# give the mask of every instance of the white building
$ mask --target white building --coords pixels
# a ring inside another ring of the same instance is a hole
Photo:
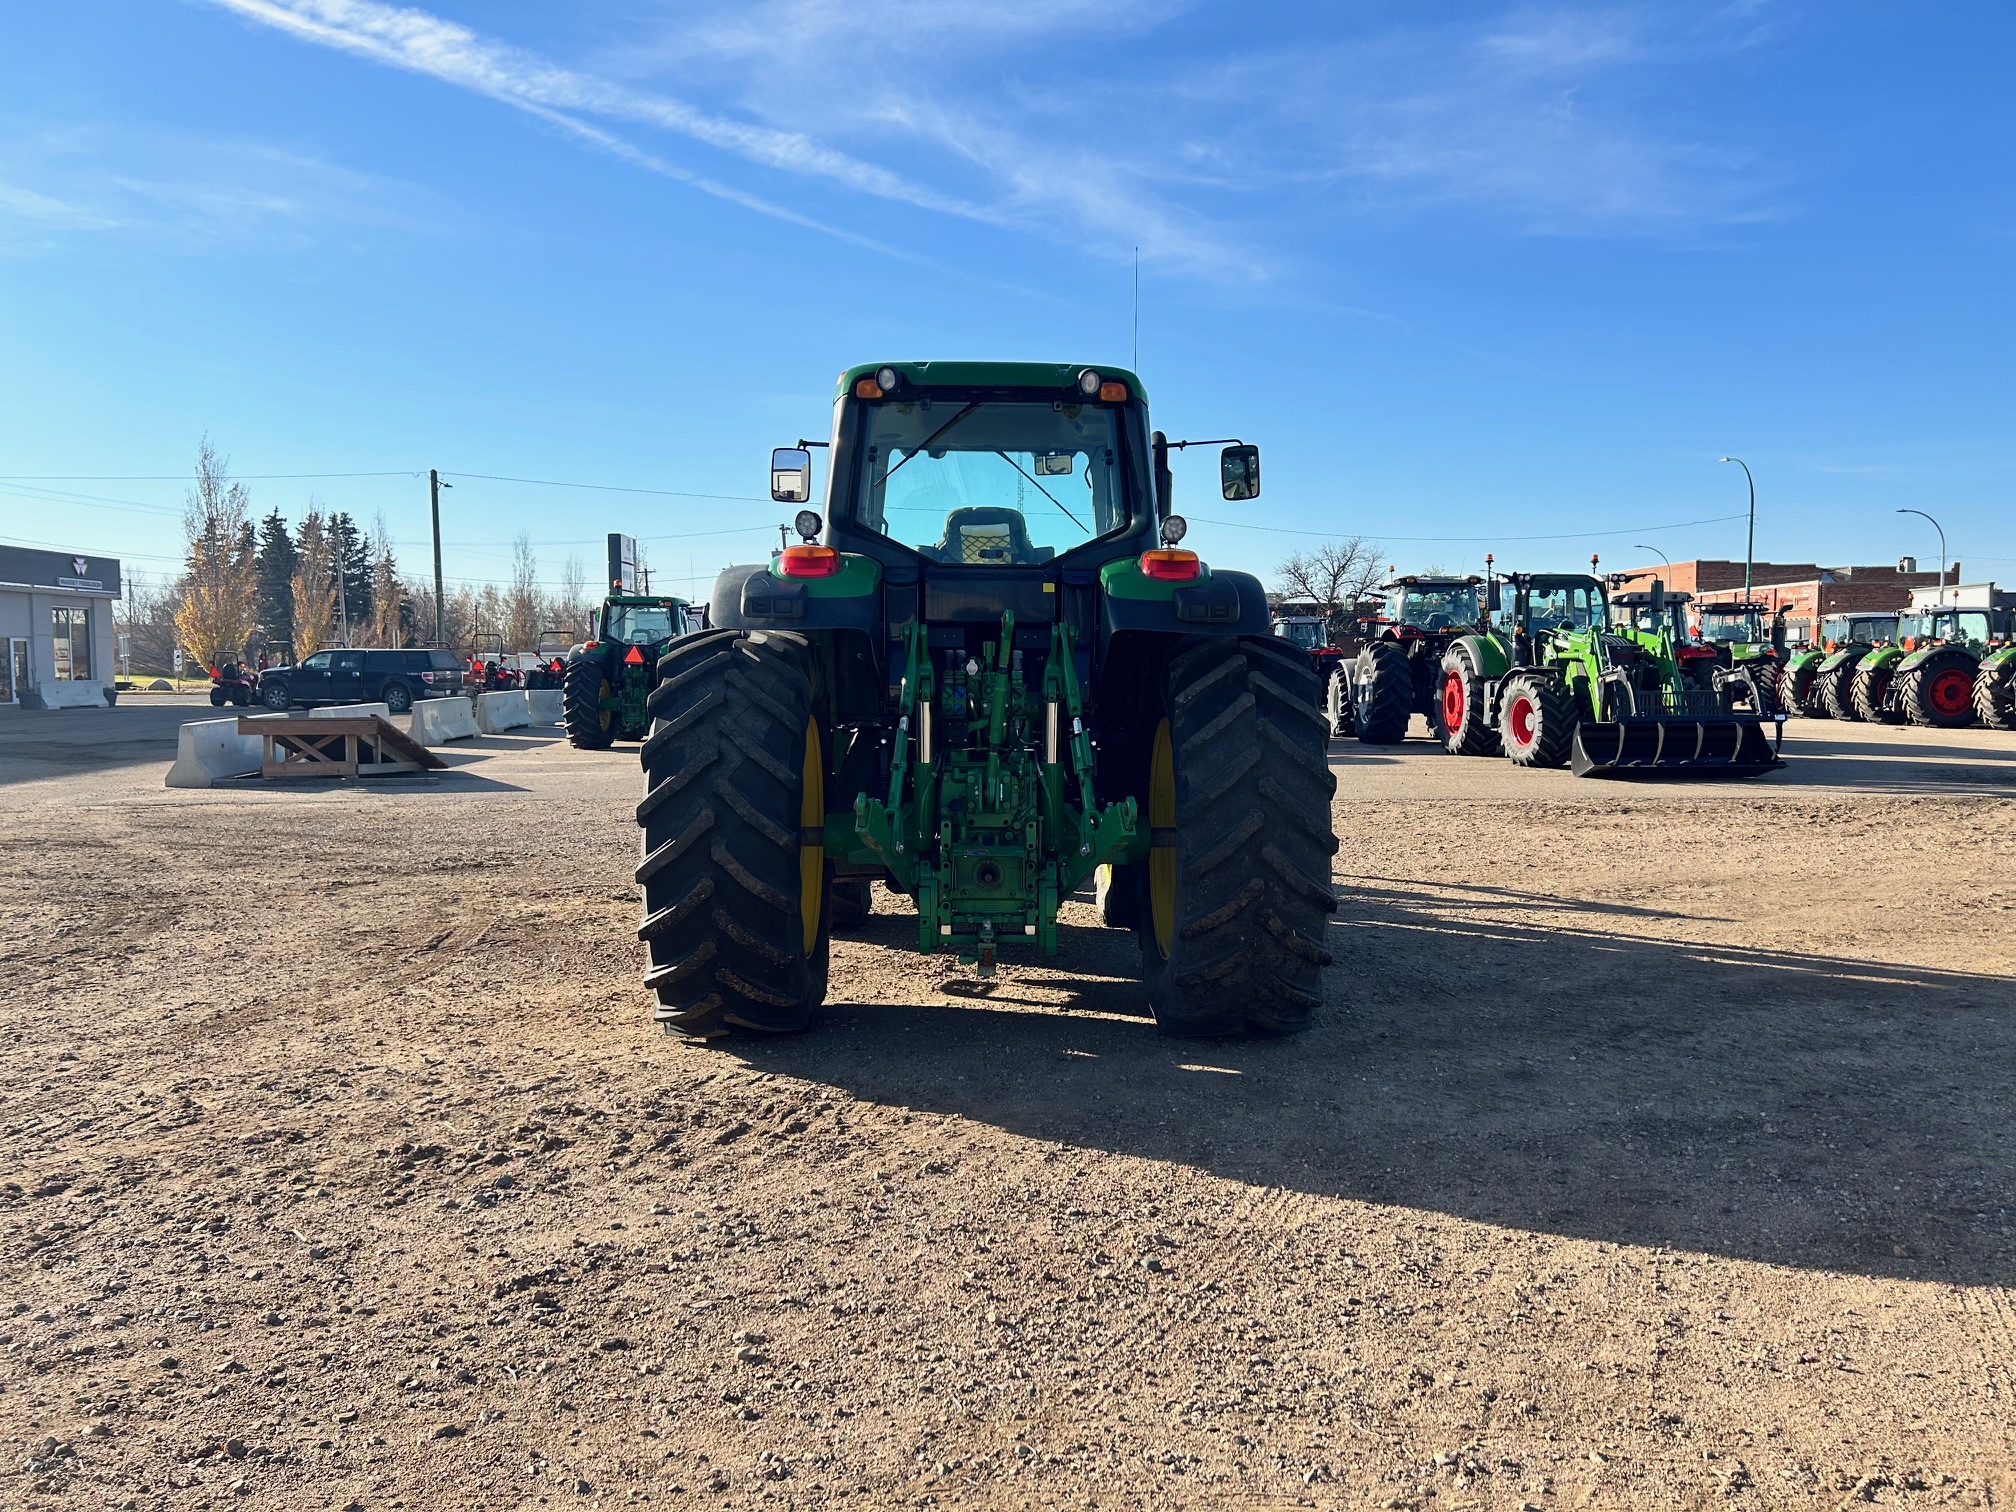
[[[37,708],[104,706],[111,699],[115,678],[114,605],[121,595],[120,562],[106,557],[0,546],[0,669],[0,703]]]

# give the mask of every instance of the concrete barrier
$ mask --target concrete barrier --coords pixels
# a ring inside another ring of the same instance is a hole
[[[559,725],[563,718],[563,692],[558,689],[524,690],[528,703],[530,723],[534,725]]]
[[[227,719],[192,721],[180,725],[176,758],[166,774],[164,785],[171,788],[205,788],[216,786],[233,777],[257,773],[261,768],[263,741],[257,734],[239,734],[237,715]],[[249,718],[284,718],[288,716],[268,714]]]
[[[392,716],[388,705],[382,702],[354,704],[326,705],[307,710],[308,717],[331,718],[361,717],[368,714],[388,719]]]
[[[457,696],[416,700],[412,711],[411,734],[418,743],[427,746],[439,746],[454,740],[475,737],[479,732],[473,706],[469,699]]]
[[[520,690],[509,692],[484,693],[475,700],[475,719],[480,733],[495,734],[509,729],[529,726],[531,719],[527,692]]]

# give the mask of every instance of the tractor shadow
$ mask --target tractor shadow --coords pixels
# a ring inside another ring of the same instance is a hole
[[[1129,936],[1091,927],[1070,932],[1059,974],[1014,971],[985,992],[831,1004],[811,1035],[724,1045],[753,1067],[831,1085],[882,1105],[955,1114],[1036,1139],[1184,1164],[1241,1182],[1438,1212],[1506,1227],[1872,1275],[2003,1285],[2016,1281],[2016,1127],[2016,993],[2007,977],[1692,941],[1659,914],[1493,888],[1361,881],[1341,888],[1325,1010],[1310,1033],[1284,1041],[1178,1041],[1158,1036],[1147,1019]],[[876,943],[913,945],[907,916],[876,916]]]

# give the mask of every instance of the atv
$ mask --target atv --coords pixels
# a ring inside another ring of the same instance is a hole
[[[919,952],[950,952],[987,977],[1003,953],[1057,954],[1062,904],[1089,881],[1101,922],[1133,932],[1155,1023],[1172,1035],[1281,1034],[1306,1028],[1322,997],[1335,848],[1325,733],[1309,658],[1272,635],[1265,591],[1252,575],[1213,569],[1182,543],[1187,527],[1172,509],[1171,455],[1193,444],[1152,431],[1142,383],[1131,372],[1039,363],[919,362],[857,366],[840,375],[821,510],[799,509],[796,543],[717,578],[707,628],[671,645],[658,659],[645,746],[640,927],[659,1024],[687,1037],[802,1029],[827,992],[830,934],[859,916],[866,883],[912,901]],[[802,505],[812,498],[811,442],[772,454],[772,498]],[[1259,449],[1234,440],[1219,454],[1222,496],[1241,502],[1259,495]]]
[[[212,707],[222,707],[228,704],[243,707],[249,706],[257,695],[257,673],[234,660],[224,663],[210,673],[212,686],[209,691],[209,701]]]
[[[1675,650],[1683,630],[1681,608],[1668,605],[1663,585],[1655,579],[1649,592],[1606,595],[1604,584],[1589,576],[1514,573],[1487,586],[1487,607],[1496,618],[1491,627],[1457,638],[1442,660],[1438,723],[1448,751],[1468,755],[1505,754],[1516,766],[1570,767],[1575,775],[1757,775],[1781,766],[1782,715],[1771,716],[1777,740],[1766,738],[1758,708],[1762,695],[1748,668],[1717,669],[1705,689],[1683,675]],[[1501,595],[1509,584],[1513,606],[1505,614]]]
[[[1819,644],[1788,656],[1779,679],[1781,706],[1789,712],[1812,717],[1853,718],[1852,688],[1855,665],[1868,651],[1895,640],[1898,615],[1894,612],[1828,615],[1821,622]]]
[[[1343,648],[1333,643],[1328,620],[1319,616],[1286,616],[1273,621],[1271,633],[1298,646],[1308,654],[1318,678],[1324,712],[1331,736],[1348,736],[1355,733],[1355,707],[1351,698],[1346,654]]]
[[[1351,678],[1357,738],[1363,743],[1384,745],[1402,743],[1412,714],[1425,714],[1438,741],[1449,739],[1441,714],[1442,664],[1447,649],[1461,637],[1477,632],[1483,619],[1479,591],[1481,577],[1434,577],[1407,575],[1380,586],[1386,602],[1373,639],[1359,653]]]
[[[577,749],[606,749],[617,740],[643,740],[651,724],[647,705],[661,657],[687,629],[685,600],[629,593],[612,593],[592,617],[590,637],[567,657],[562,682],[562,724],[569,743]]]

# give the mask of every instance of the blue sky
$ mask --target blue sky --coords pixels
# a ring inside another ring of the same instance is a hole
[[[0,538],[101,550],[165,571],[187,468],[206,431],[266,508],[297,516],[311,494],[368,522],[382,510],[410,569],[425,566],[427,466],[445,470],[449,576],[503,579],[513,536],[529,530],[549,581],[571,551],[594,567],[608,529],[644,536],[661,579],[759,556],[781,511],[764,496],[767,447],[825,431],[833,374],[855,360],[971,356],[1128,363],[1136,247],[1140,248],[1140,362],[1158,422],[1173,435],[1241,435],[1263,445],[1265,496],[1237,509],[1218,500],[1207,456],[1186,462],[1177,491],[1208,559],[1260,571],[1324,533],[1377,536],[1400,566],[1566,565],[1743,552],[1741,454],[1758,474],[1758,557],[1839,562],[1936,557],[1936,538],[1899,505],[1938,515],[1969,577],[2016,581],[2016,395],[2010,356],[2016,121],[2006,84],[2016,10],[1991,4],[1568,5],[859,0],[494,0],[405,8],[358,0],[69,0],[9,10],[0,39]],[[667,490],[635,495],[485,480],[476,473]]]

